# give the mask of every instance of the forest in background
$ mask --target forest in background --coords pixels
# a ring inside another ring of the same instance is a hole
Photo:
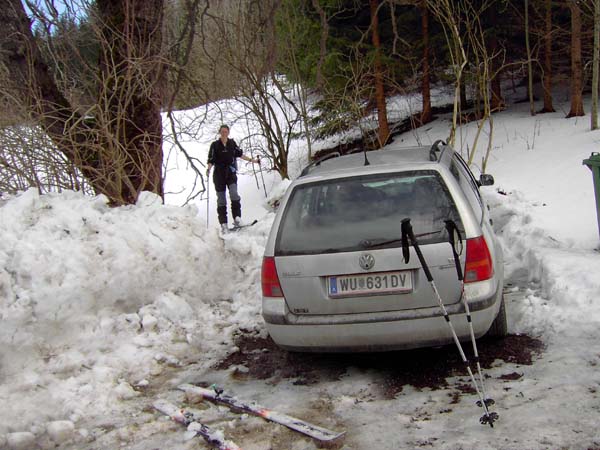
[[[313,141],[358,127],[362,134],[359,145],[367,149],[382,148],[402,126],[416,127],[433,120],[432,86],[450,86],[454,89],[453,119],[448,141],[453,144],[456,126],[475,119],[480,124],[468,159],[482,146],[486,164],[493,141],[493,112],[506,108],[504,88],[526,84],[531,114],[554,111],[553,86],[567,87],[571,104],[567,117],[584,115],[582,95],[592,92],[591,129],[597,128],[598,46],[599,0],[227,0],[119,0],[0,0],[0,102],[0,191],[12,192],[34,186],[42,192],[72,189],[105,194],[115,205],[135,202],[142,189],[163,195],[163,125],[172,131],[177,145],[204,184],[202,163],[177,142],[178,126],[174,111],[195,107],[201,123],[204,108],[196,108],[224,98],[238,99],[259,128],[258,147],[272,169],[288,178],[287,161],[292,139],[305,139],[310,159]],[[394,123],[387,119],[386,99],[392,95],[420,95],[421,109],[413,111],[407,121]],[[365,126],[365,117],[376,117],[376,126]]]

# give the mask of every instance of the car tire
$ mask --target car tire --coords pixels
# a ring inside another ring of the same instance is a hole
[[[486,335],[486,336],[494,338],[502,338],[508,336],[508,330],[506,312],[504,294],[501,299],[501,303],[499,311],[491,326]]]

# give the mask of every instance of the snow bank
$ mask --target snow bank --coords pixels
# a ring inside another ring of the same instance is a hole
[[[269,194],[263,206],[267,209],[274,212],[278,207],[282,198],[283,198],[287,190],[291,184],[291,180],[282,180]]]
[[[535,215],[546,206],[527,200],[519,191],[506,194],[487,192],[487,198],[492,210],[496,231],[503,244],[507,266],[507,278],[525,282],[530,285],[539,286],[538,290],[527,292],[526,303],[514,309],[514,331],[538,335],[544,335],[549,339],[567,334],[594,334],[600,324],[600,302],[596,301],[597,295],[600,290],[600,253],[592,248],[586,249],[573,248],[567,243],[556,240],[545,230],[536,225]]]
[[[57,443],[78,437],[69,424],[78,427],[87,420],[138,408],[128,404],[164,370],[194,361],[209,364],[214,358],[230,349],[232,332],[240,328],[253,329],[259,325],[259,280],[262,253],[272,214],[241,236],[233,236],[224,241],[197,216],[196,207],[163,207],[155,196],[143,194],[137,206],[109,208],[104,197],[89,198],[74,192],[41,196],[33,189],[0,203],[0,382],[0,398],[7,407],[0,409],[0,436],[4,435],[10,448],[31,448],[31,439],[49,439]]]

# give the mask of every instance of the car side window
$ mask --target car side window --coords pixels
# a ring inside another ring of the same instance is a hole
[[[470,204],[476,216],[478,222],[481,222],[483,215],[483,202],[478,187],[474,178],[464,161],[458,154],[455,154],[451,166],[451,171],[456,178],[456,174],[458,174],[457,179]]]
[[[466,173],[471,185],[474,190],[479,201],[483,207],[483,202],[481,198],[481,195],[479,191],[479,184],[467,164],[461,156],[457,154],[454,154],[459,164],[463,169]]]

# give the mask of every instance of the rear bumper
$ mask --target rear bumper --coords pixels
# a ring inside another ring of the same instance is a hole
[[[298,315],[290,313],[283,299],[263,298],[263,314],[268,332],[276,343],[282,348],[297,351],[335,352],[380,351],[435,346],[447,344],[453,342],[451,332],[442,315],[439,307],[397,311],[335,315]],[[501,284],[494,279],[471,286],[466,285],[465,293],[471,311],[473,327],[476,338],[483,336],[489,329],[498,312],[502,293]],[[469,339],[470,334],[463,303],[445,306],[460,340]]]

